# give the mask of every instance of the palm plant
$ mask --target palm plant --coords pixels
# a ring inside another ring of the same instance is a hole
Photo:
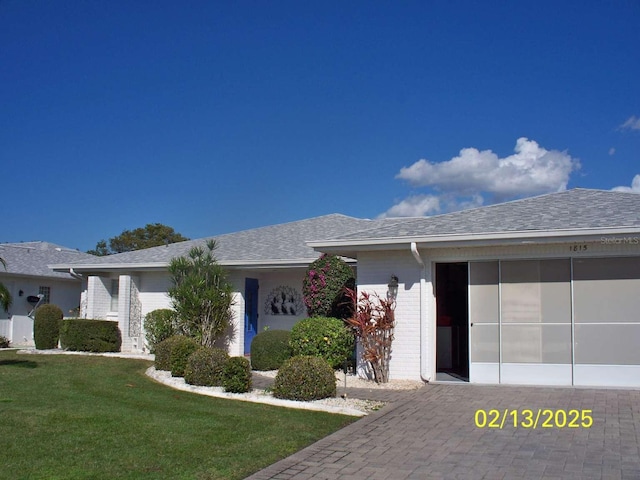
[[[10,293],[8,289],[0,281],[0,304],[6,313],[9,309],[12,303],[12,298]],[[6,271],[6,261],[0,256],[0,262],[3,266]]]

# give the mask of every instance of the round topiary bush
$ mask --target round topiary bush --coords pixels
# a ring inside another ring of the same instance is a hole
[[[336,396],[336,379],[334,371],[328,363],[322,358],[311,356],[296,356],[286,361],[279,370],[274,382],[273,391],[274,397],[283,399],[309,401]]]
[[[175,311],[170,309],[157,309],[148,313],[145,317],[144,323],[145,337],[151,353],[155,353],[155,346],[159,343],[168,338],[177,334],[177,315]]]
[[[193,338],[184,336],[176,336],[177,340],[172,345],[170,356],[170,363],[171,375],[174,377],[183,377],[189,356],[202,346]]]
[[[330,317],[349,318],[353,311],[353,304],[344,293],[345,287],[353,289],[355,285],[355,276],[352,268],[340,258],[334,255],[323,254],[320,258],[310,264],[303,280],[303,297],[309,317]]]
[[[268,330],[257,334],[253,339],[251,345],[251,367],[255,370],[262,371],[275,370],[279,369],[283,362],[292,356],[291,349],[289,344],[290,336],[290,332],[283,330]]]
[[[10,341],[5,337],[0,335],[0,348],[9,348],[10,346]]]
[[[293,356],[308,355],[322,357],[334,368],[338,368],[344,365],[345,360],[349,360],[353,355],[355,338],[351,329],[346,326],[343,320],[327,317],[317,317],[304,319],[294,325],[290,335],[290,344]]]
[[[189,355],[186,366],[184,370],[184,376],[185,382],[192,385],[205,386],[221,386],[223,382],[224,369],[229,357],[228,353],[218,348],[202,347]]]
[[[63,312],[58,306],[51,304],[46,304],[39,307],[35,312],[34,325],[34,338],[36,349],[42,350],[47,349],[55,349],[58,345],[60,334],[60,330],[63,317]]]
[[[180,341],[183,336],[179,335],[175,335],[164,340],[159,343],[155,346],[155,366],[156,370],[171,371],[171,352],[175,344]]]
[[[226,392],[237,393],[245,393],[251,391],[252,385],[252,381],[251,366],[249,360],[243,357],[232,357],[227,360],[224,370],[223,381],[223,387]]]

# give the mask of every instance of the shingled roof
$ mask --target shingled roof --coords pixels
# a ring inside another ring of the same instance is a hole
[[[41,241],[35,242],[7,243],[0,244],[0,256],[6,261],[6,271],[0,265],[0,274],[8,274],[25,276],[44,277],[49,277],[63,279],[74,279],[70,274],[62,272],[56,272],[48,268],[48,264],[79,261],[86,261],[96,257],[82,252],[57,245],[52,243]]]
[[[140,250],[100,257],[84,258],[76,262],[61,262],[51,267],[58,269],[73,268],[78,271],[87,270],[107,270],[117,268],[143,269],[165,268],[172,258],[186,255],[193,246],[204,246],[208,240],[215,239],[217,243],[216,257],[221,264],[232,267],[237,266],[260,266],[307,265],[318,257],[319,253],[306,245],[306,241],[318,238],[338,236],[365,229],[372,224],[371,220],[360,219],[338,214],[333,214],[308,219],[247,230]]]
[[[388,244],[395,242],[453,241],[457,238],[483,237],[488,239],[502,236],[533,235],[537,236],[587,233],[598,231],[640,231],[640,195],[632,193],[575,188],[571,190],[528,198],[436,216],[398,219],[382,223],[375,223],[368,229],[335,237],[325,236],[323,240],[318,239],[309,243],[315,248],[345,245]]]

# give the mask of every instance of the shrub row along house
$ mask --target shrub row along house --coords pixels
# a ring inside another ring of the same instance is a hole
[[[218,236],[218,260],[229,270],[236,297],[232,339],[228,346],[231,356],[246,353],[253,335],[264,328],[289,328],[306,314],[300,292],[306,266],[322,252],[340,255],[357,264],[357,289],[384,295],[397,279],[396,324],[390,370],[390,378],[433,380],[447,378],[480,383],[566,385],[640,386],[640,195],[620,192],[577,189],[432,217],[368,220],[332,215]],[[186,254],[193,245],[204,244],[205,239],[51,266],[56,270],[82,274],[87,280],[85,317],[118,320],[123,336],[123,350],[143,351],[142,320],[148,311],[169,306],[167,266],[171,258]]]

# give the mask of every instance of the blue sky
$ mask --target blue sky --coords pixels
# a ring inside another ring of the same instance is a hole
[[[191,239],[337,212],[359,217],[432,214],[575,187],[640,189],[640,11],[638,0],[503,2],[449,1],[392,2],[370,1],[336,2],[75,1],[3,0],[0,4],[0,178],[3,190],[0,242],[43,240],[83,250],[129,229],[160,221]]]

